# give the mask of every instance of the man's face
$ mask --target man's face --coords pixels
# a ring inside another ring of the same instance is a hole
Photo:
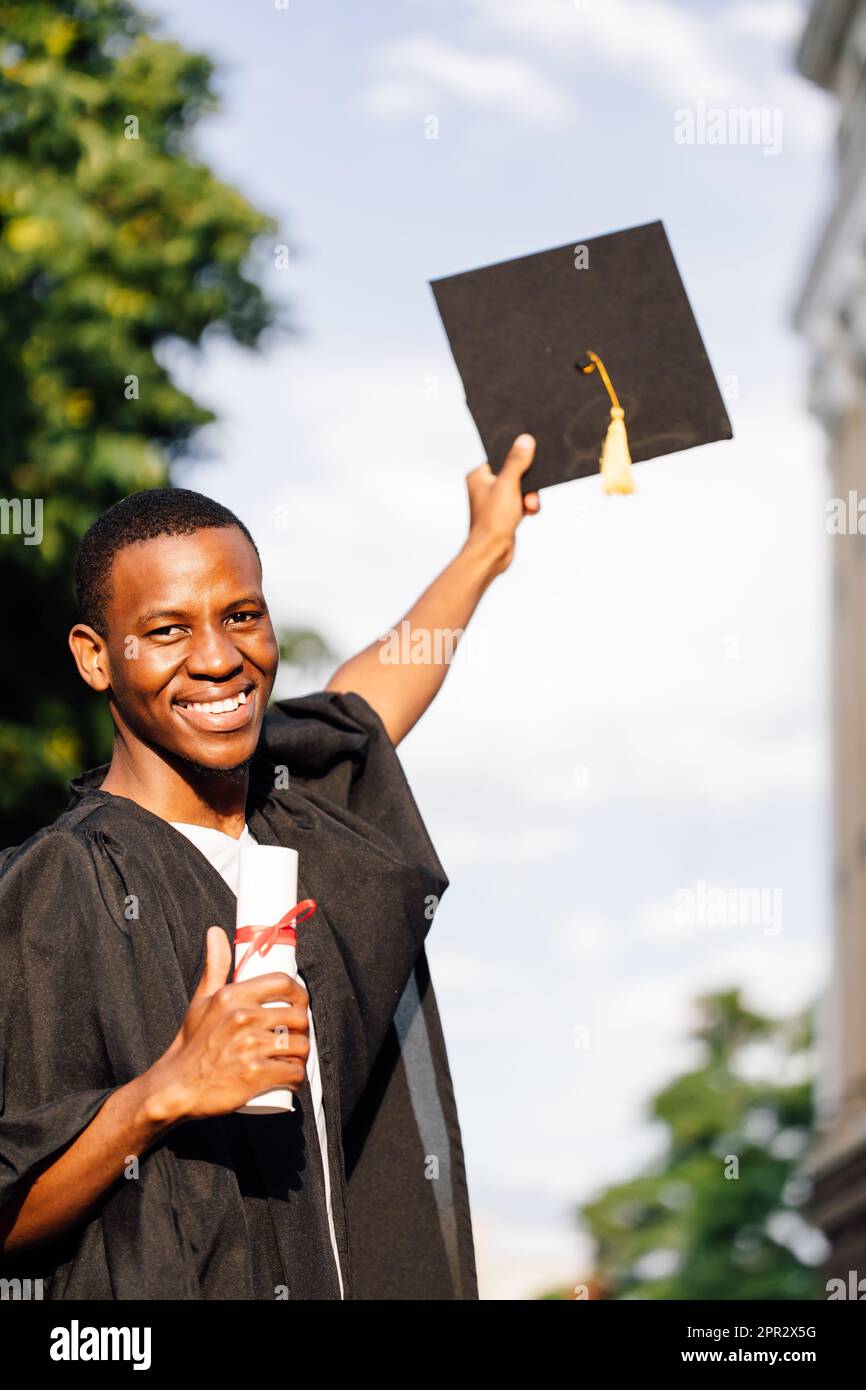
[[[278,647],[262,591],[261,569],[255,551],[238,527],[203,529],[186,536],[164,536],[132,544],[117,554],[112,568],[107,643],[110,671],[110,700],[115,718],[136,738],[205,767],[228,770],[247,761],[254,752],[279,663]]]

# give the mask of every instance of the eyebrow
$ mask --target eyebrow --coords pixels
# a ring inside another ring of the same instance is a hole
[[[159,619],[170,619],[175,620],[182,619],[188,616],[183,610],[154,609],[147,612],[139,617],[138,622],[138,626],[145,626]]]
[[[165,609],[158,608],[149,610],[138,618],[138,627],[145,627],[158,620],[165,620],[180,621],[190,618],[187,610]],[[224,606],[223,613],[232,613],[246,604],[253,604],[260,608],[265,608],[265,601],[262,593],[253,593],[233,600]]]
[[[253,604],[264,609],[266,606],[263,594],[259,592],[255,592],[234,600],[224,608],[223,612],[231,612],[236,610],[245,604]]]

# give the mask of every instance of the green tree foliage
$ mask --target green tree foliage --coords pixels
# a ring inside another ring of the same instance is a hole
[[[25,544],[7,505],[0,545],[0,575],[9,610],[0,666],[4,698],[0,726],[0,844],[15,843],[63,807],[68,777],[107,755],[110,735],[101,702],[84,699],[64,643],[74,615],[70,570],[78,538],[103,509],[134,490],[167,483],[170,461],[212,415],[176,387],[160,361],[159,348],[173,340],[196,346],[215,332],[252,347],[273,318],[273,311],[245,269],[256,238],[275,231],[274,224],[194,157],[189,140],[198,118],[215,107],[209,60],[154,37],[139,12],[123,0],[75,0],[16,3],[0,2],[0,499],[42,499],[42,544]]]
[[[652,1099],[651,1113],[667,1133],[664,1157],[641,1175],[611,1187],[582,1208],[582,1223],[597,1243],[593,1282],[604,1297],[616,1299],[782,1300],[819,1298],[823,1283],[815,1267],[797,1257],[792,1233],[808,1230],[803,1213],[811,1187],[799,1170],[812,1130],[812,1033],[809,1013],[779,1021],[747,1010],[737,989],[699,999],[700,1020],[694,1034],[701,1055],[698,1067],[676,1078]]]

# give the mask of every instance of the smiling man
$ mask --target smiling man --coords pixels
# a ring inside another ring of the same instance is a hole
[[[67,812],[23,846],[3,852],[0,876],[0,980],[3,1026],[0,1121],[0,1236],[4,1274],[43,1279],[53,1299],[470,1299],[478,1297],[458,1117],[423,943],[446,880],[394,750],[431,702],[447,671],[447,660],[386,664],[377,641],[340,668],[324,692],[268,707],[279,660],[256,548],[244,525],[226,508],[193,492],[167,489],[135,494],[104,513],[83,539],[75,568],[80,617],[68,639],[83,681],[106,698],[116,733],[111,763],[77,778]],[[404,618],[409,634],[464,629],[488,584],[511,563],[520,518],[539,509],[537,494],[520,495],[535,443],[521,436],[497,477],[486,464],[469,475],[470,528],[465,545]],[[298,932],[298,980],[276,973],[230,984],[239,855],[249,838],[299,851],[300,896],[316,898],[318,914]],[[236,1114],[248,1100],[277,1085],[295,1092],[294,1112],[263,1116]]]

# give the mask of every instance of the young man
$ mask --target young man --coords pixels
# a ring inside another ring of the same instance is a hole
[[[383,664],[377,642],[339,668],[324,693],[279,703],[265,714],[279,661],[253,539],[232,512],[193,492],[166,489],[132,495],[101,516],[82,541],[75,570],[81,617],[68,639],[83,681],[106,696],[116,734],[111,764],[77,778],[68,811],[0,862],[0,983],[3,1025],[0,1121],[0,1236],[4,1273],[44,1279],[54,1299],[470,1299],[477,1296],[463,1158],[447,1060],[422,943],[446,881],[394,751],[442,685],[446,665]],[[539,508],[537,494],[520,495],[535,442],[521,435],[497,477],[486,464],[469,475],[470,527],[465,546],[407,614],[411,632],[465,628],[484,589],[511,561],[519,520]],[[297,934],[300,983],[281,973],[230,984],[239,847],[249,837],[299,850],[300,897],[315,897],[319,911]],[[270,1117],[235,1113],[251,1098],[276,1085],[295,1092],[295,1111]]]

